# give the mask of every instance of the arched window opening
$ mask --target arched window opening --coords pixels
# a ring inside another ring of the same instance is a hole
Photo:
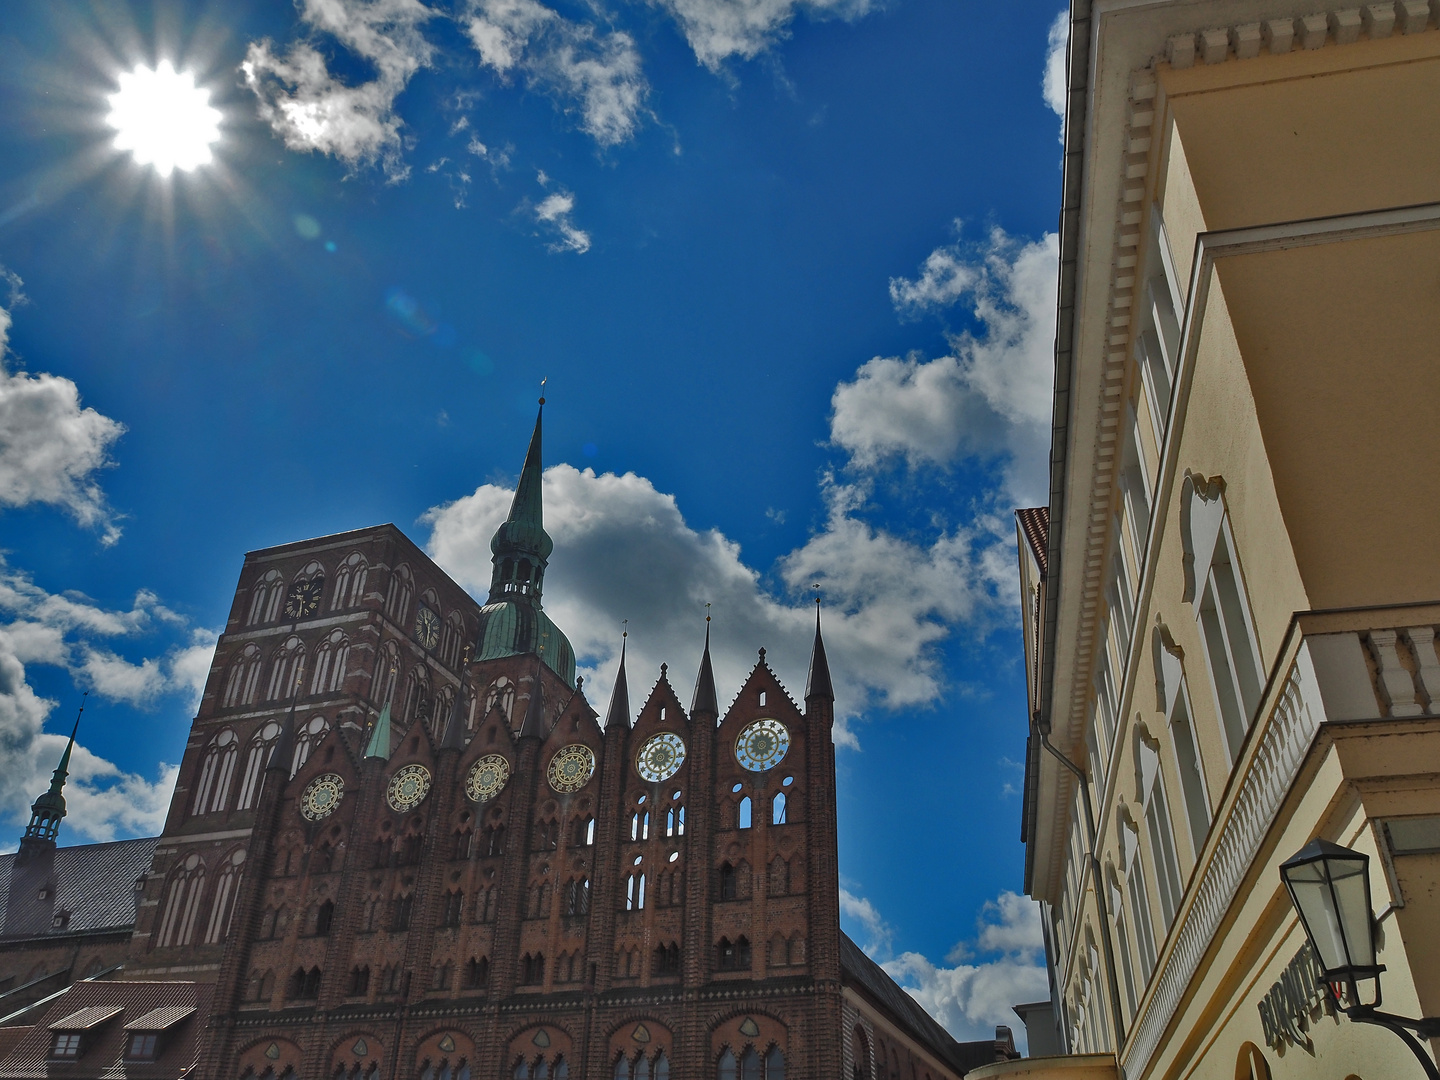
[[[727,1047],[721,1055],[717,1067],[717,1080],[738,1080],[737,1071],[737,1061],[732,1051]]]
[[[287,700],[293,695],[298,694],[304,671],[306,654],[300,638],[292,636],[277,649],[272,664],[271,676],[267,689],[266,700]]]
[[[645,907],[646,887],[646,874],[642,872],[627,875],[626,900],[626,910],[640,910]]]
[[[751,946],[748,938],[742,935],[733,942],[722,936],[718,946],[718,968],[723,971],[751,970],[752,958]]]
[[[401,564],[395,571],[391,578],[387,592],[386,610],[392,619],[404,626],[413,595],[413,576],[407,564]]]
[[[566,885],[566,903],[565,914],[572,916],[583,916],[588,914],[590,905],[591,886],[588,878],[574,879]]]
[[[273,995],[275,978],[273,971],[261,971],[257,969],[252,972],[248,981],[245,999],[252,1002],[269,1001]]]
[[[593,846],[595,838],[595,820],[593,816],[588,815],[575,819],[572,834],[572,846],[578,847]]]
[[[460,926],[464,897],[459,889],[445,892],[440,926],[448,928],[455,928]]]
[[[685,831],[685,809],[683,805],[675,804],[666,810],[666,837],[683,836]]]
[[[485,826],[482,831],[481,838],[480,855],[487,857],[500,856],[504,854],[504,838],[506,829],[504,823],[492,823]]]
[[[869,1044],[861,1027],[857,1025],[852,1032],[852,1056],[853,1060],[852,1075],[852,1080],[872,1080],[872,1076]]]
[[[725,900],[737,899],[738,894],[738,876],[736,867],[728,862],[724,862],[720,868],[720,899]]]
[[[339,610],[359,606],[364,593],[368,570],[366,559],[358,552],[354,552],[342,562],[337,572],[331,603],[331,610]]]
[[[487,956],[478,958],[471,958],[466,965],[464,975],[464,988],[471,990],[485,989],[488,985],[489,971],[489,962]]]
[[[279,736],[281,728],[277,722],[269,721],[253,737],[248,748],[239,797],[236,810],[246,810],[254,806],[259,790],[261,778],[275,742]]]
[[[322,715],[313,717],[296,732],[294,753],[290,773],[292,778],[308,760],[315,747],[323,740],[329,729],[329,724]]]
[[[243,849],[238,849],[224,862],[217,880],[204,940],[208,945],[222,942],[228,933],[246,853]]]
[[[279,614],[280,602],[284,592],[282,575],[276,570],[270,570],[253,587],[247,625],[252,625],[275,621]]]
[[[402,721],[407,724],[427,720],[430,713],[430,687],[428,675],[424,667],[418,664],[411,668],[407,676],[405,696],[402,712]]]
[[[453,968],[449,961],[433,966],[430,990],[435,991],[444,991],[449,989],[453,980]],[[444,1071],[448,1072],[448,1068]]]
[[[228,800],[230,786],[238,757],[239,741],[233,730],[225,729],[215,736],[206,750],[203,758],[192,807],[192,815],[222,811]]]
[[[231,708],[250,705],[254,703],[258,686],[261,664],[261,652],[257,645],[250,643],[245,646],[232,662],[228,673],[222,698],[222,707]]]
[[[348,989],[348,996],[363,996],[369,993],[370,969],[367,965],[353,968],[350,974]]]
[[[667,944],[662,944],[656,948],[653,959],[652,974],[657,977],[671,977],[680,975],[681,971],[680,949],[678,943],[671,942]]]
[[[559,822],[552,817],[548,817],[536,823],[532,851],[557,850],[558,846]]]
[[[738,811],[738,829],[748,829],[752,827],[752,801],[750,797],[746,796],[740,800]]]
[[[787,797],[784,792],[779,792],[774,797],[772,801],[772,825],[786,824]]]
[[[317,650],[310,690],[311,696],[341,691],[343,686],[350,648],[348,640],[343,631],[336,629],[322,642]]]
[[[545,959],[543,953],[531,954],[527,953],[522,957],[520,985],[539,985],[543,983],[545,970]]]
[[[198,854],[191,854],[172,876],[165,894],[165,905],[156,942],[159,947],[183,946],[191,943],[198,915],[204,884],[205,871],[203,862]]]
[[[392,903],[391,930],[396,932],[405,931],[409,929],[413,908],[413,896],[409,894],[403,894],[396,897]]]

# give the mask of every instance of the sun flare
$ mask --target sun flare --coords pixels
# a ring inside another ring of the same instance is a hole
[[[211,145],[219,140],[221,113],[209,104],[210,92],[195,85],[193,73],[175,71],[170,62],[161,60],[154,70],[141,66],[119,77],[120,90],[107,98],[112,108],[106,122],[118,132],[113,143],[117,150],[131,152],[137,164],[152,165],[161,176],[168,177],[176,167],[187,172],[212,160]]]

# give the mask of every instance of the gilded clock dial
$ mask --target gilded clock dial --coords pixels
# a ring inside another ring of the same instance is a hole
[[[675,775],[683,763],[686,755],[686,747],[680,736],[671,732],[662,732],[649,739],[642,747],[637,758],[637,770],[644,779],[651,782],[661,782]]]
[[[318,821],[327,817],[337,809],[343,797],[344,789],[344,779],[338,775],[331,773],[318,776],[308,784],[302,795],[300,808],[303,816],[312,821]]]
[[[595,766],[594,754],[586,745],[576,743],[562,747],[552,758],[546,771],[549,785],[558,793],[570,793],[580,790],[591,779]]]
[[[775,719],[765,718],[756,721],[746,727],[737,738],[735,750],[737,760],[746,769],[753,772],[764,772],[774,767],[783,759],[790,745],[790,735],[784,724]]]
[[[293,620],[308,617],[318,611],[324,584],[323,577],[316,577],[306,581],[296,582],[288,592],[283,615]]]
[[[418,610],[415,629],[416,637],[421,646],[428,650],[433,650],[438,643],[440,635],[440,621],[435,612],[421,604]]]
[[[494,798],[504,789],[510,774],[510,765],[507,759],[502,756],[492,754],[479,758],[471,767],[466,776],[465,787],[466,794],[471,801],[482,803]]]
[[[431,773],[421,765],[412,764],[403,767],[391,778],[387,791],[387,801],[392,809],[402,813],[413,809],[423,801],[428,793],[431,783]]]

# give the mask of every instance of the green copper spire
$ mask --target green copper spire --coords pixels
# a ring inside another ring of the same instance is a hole
[[[507,520],[497,530],[492,539],[493,569],[490,602],[524,598],[539,602],[544,569],[554,546],[543,525],[541,441],[544,398],[541,398],[535,426]]]
[[[391,752],[391,719],[390,704],[386,701],[376,722],[364,756],[366,760],[374,758],[387,761]]]
[[[88,695],[86,691],[65,749],[58,765],[54,771],[48,791],[40,796],[32,805],[32,817],[23,837],[27,840],[54,841],[58,834],[60,824],[67,812],[63,791],[81,716],[85,707],[84,703]]]

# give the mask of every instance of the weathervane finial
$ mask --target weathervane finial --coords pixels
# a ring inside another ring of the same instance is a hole
[[[544,396],[544,388],[548,379],[548,375],[547,377],[542,377],[540,384],[541,391],[541,395],[539,398],[539,403],[542,407],[545,404],[546,400]]]

